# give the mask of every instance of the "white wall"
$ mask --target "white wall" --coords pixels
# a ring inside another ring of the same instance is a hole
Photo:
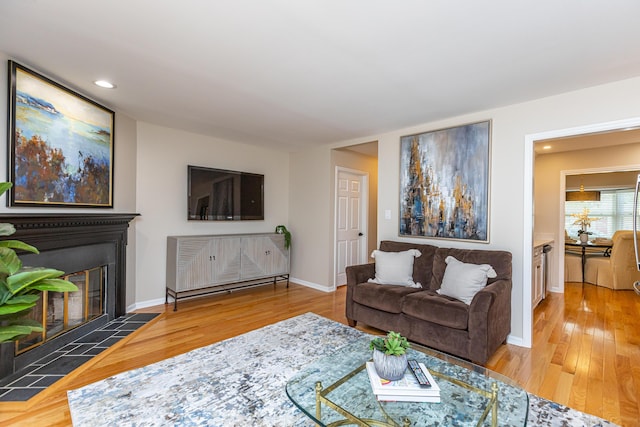
[[[116,113],[114,156],[116,160],[114,164],[114,212],[136,213],[136,183],[137,146],[136,135],[136,121],[124,115]],[[135,275],[136,271],[136,226],[137,218],[130,222],[128,232],[126,278],[127,282],[126,293],[126,306],[128,307],[135,303],[136,285]]]
[[[582,184],[585,190],[614,189],[621,189],[632,188],[636,181],[639,170],[628,170],[629,166],[614,167],[598,166],[598,169],[604,168],[607,171],[584,174],[566,174],[566,185],[565,189],[568,191],[579,191]],[[606,159],[606,164],[611,162],[609,154],[613,153],[616,157],[623,153],[618,150],[619,146],[612,146],[604,149],[602,156]],[[640,142],[633,149],[629,158],[624,157],[622,164],[624,165],[631,161],[635,160],[640,161]],[[578,170],[584,166],[574,163],[574,158],[571,158],[571,164],[576,166],[568,169]],[[536,175],[539,162],[539,157],[536,157]],[[615,169],[623,169],[626,171],[612,171]]]
[[[530,288],[531,250],[524,245],[531,245],[533,230],[533,211],[525,211],[525,206],[532,204],[533,192],[531,182],[525,183],[525,171],[533,166],[524,163],[534,155],[525,152],[526,138],[531,135],[556,130],[640,116],[640,77],[533,101],[429,123],[380,135],[370,135],[354,140],[340,142],[326,149],[378,140],[379,169],[378,240],[391,239],[420,242],[443,246],[508,250],[513,253],[513,279],[511,341],[515,343],[526,343],[525,325],[530,328],[523,308],[530,299],[526,294]],[[490,243],[485,244],[429,239],[430,240],[398,238],[399,182],[399,138],[403,135],[443,128],[486,119],[493,119],[492,143],[490,226]],[[326,266],[333,257],[330,227],[322,218],[329,213],[322,209],[310,215],[305,221],[296,220],[300,227],[311,226],[328,228],[315,231],[313,244],[304,257],[314,260],[315,265]],[[299,189],[312,184],[318,195],[330,193],[327,181],[324,191],[314,175],[306,175],[304,168],[292,169],[291,180]],[[297,153],[295,158],[302,163],[322,162],[322,150],[317,149],[313,152]],[[291,217],[304,210],[299,201],[291,199]],[[385,220],[381,213],[386,209],[392,210],[392,220]],[[313,278],[320,281],[323,276],[314,271]],[[321,208],[322,201],[314,200],[312,205]]]
[[[140,306],[164,302],[166,263],[166,238],[170,235],[227,234],[234,233],[271,232],[280,224],[288,225],[289,187],[289,154],[247,145],[239,144],[146,123],[137,122],[137,210],[141,215],[136,221],[136,303]],[[264,174],[265,221],[204,222],[187,220],[187,165],[193,165]],[[295,230],[291,231],[296,240]]]
[[[331,158],[330,148],[320,147],[291,154],[289,175],[290,183],[289,228],[292,233],[291,267],[292,275],[297,282],[326,291],[331,289],[333,285],[333,254],[332,250],[333,234],[333,214],[331,209],[333,196]]]

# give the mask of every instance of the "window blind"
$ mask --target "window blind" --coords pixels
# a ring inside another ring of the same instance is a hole
[[[597,237],[611,238],[616,230],[628,230],[632,229],[633,214],[633,189],[621,189],[619,190],[601,190],[601,201],[583,201],[565,202],[565,228],[571,237],[577,238],[577,232],[581,228],[580,223],[574,224],[576,218],[570,215],[582,213],[584,208],[589,209],[589,218],[600,218],[599,220],[593,221],[587,231],[592,232],[590,239]]]

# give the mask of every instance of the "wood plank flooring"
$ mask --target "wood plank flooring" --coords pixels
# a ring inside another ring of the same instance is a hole
[[[511,345],[503,345],[488,362],[487,367],[510,377],[530,392],[604,418],[624,426],[640,426],[640,298],[631,291],[614,291],[585,283],[583,292],[581,283],[567,283],[565,295],[551,294],[535,310],[533,349],[526,349]],[[310,311],[334,320],[344,323],[345,287],[334,293],[325,293],[291,283],[290,288],[266,286],[186,301],[181,301],[177,312],[172,312],[172,306],[159,306],[139,311],[165,313],[145,327],[95,358],[28,402],[22,403],[0,403],[0,425],[23,426],[70,426],[71,422],[65,390],[74,389],[124,371],[136,368],[282,320]],[[358,329],[374,333],[380,331],[358,325]]]
[[[531,350],[511,345],[502,346],[487,363],[487,367],[510,377],[528,391],[543,397],[603,418],[623,426],[640,426],[640,298],[632,291],[615,291],[589,284],[565,283],[565,294],[550,294],[534,311],[534,341]]]

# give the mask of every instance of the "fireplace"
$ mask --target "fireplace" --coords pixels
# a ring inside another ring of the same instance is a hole
[[[11,238],[21,240],[38,248],[41,254],[19,254],[24,266],[44,266],[63,270],[80,289],[79,293],[44,293],[39,305],[32,311],[31,316],[45,327],[43,333],[30,335],[7,348],[6,343],[2,348],[0,367],[0,378],[7,376],[89,332],[124,314],[126,310],[126,254],[128,224],[138,214],[46,214],[0,215],[0,223],[12,223],[17,231]]]
[[[43,291],[36,305],[27,317],[31,320],[41,325],[42,330],[20,338],[16,343],[15,355],[17,355],[44,344],[73,329],[95,320],[106,313],[106,301],[105,297],[106,281],[106,265],[95,266],[95,267],[65,275],[64,278],[77,286],[78,290],[74,292],[55,292]]]

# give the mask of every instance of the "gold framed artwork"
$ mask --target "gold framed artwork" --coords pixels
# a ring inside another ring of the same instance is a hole
[[[9,91],[10,95],[8,125],[10,130],[9,143],[9,180],[13,183],[8,200],[9,206],[80,207],[112,208],[113,201],[114,112],[79,94],[13,61],[9,61]]]

